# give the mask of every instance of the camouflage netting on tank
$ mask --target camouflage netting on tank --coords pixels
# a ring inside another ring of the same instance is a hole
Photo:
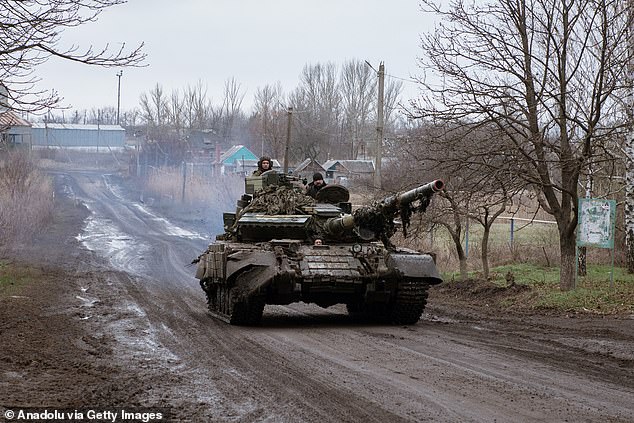
[[[315,200],[311,197],[304,194],[295,188],[283,186],[269,186],[262,191],[258,193],[248,206],[244,209],[244,213],[264,213],[268,215],[277,215],[306,214],[304,207],[315,206]]]
[[[362,207],[354,212],[355,221],[358,225],[372,230],[381,237],[385,236],[389,238],[395,234],[396,230],[393,220],[397,213],[401,220],[404,238],[407,238],[407,228],[409,227],[411,217],[414,212],[424,212],[429,204],[429,197],[418,198],[419,202],[418,206],[411,202],[398,203],[400,202],[388,203],[381,201],[375,201],[370,206]]]
[[[392,243],[388,240],[396,231],[394,223],[391,216],[387,216],[384,212],[385,211],[380,205],[380,203],[375,203],[369,206],[362,207],[354,211],[353,215],[356,226],[371,230],[383,241],[385,245],[389,247]]]

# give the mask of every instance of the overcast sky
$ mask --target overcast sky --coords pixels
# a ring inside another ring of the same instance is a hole
[[[416,64],[421,55],[419,35],[432,29],[432,18],[421,11],[417,0],[130,0],[125,4],[113,7],[102,13],[98,21],[63,33],[63,45],[74,43],[84,46],[92,44],[98,49],[108,42],[118,47],[122,41],[131,47],[144,41],[148,67],[141,68],[125,68],[121,80],[121,110],[128,110],[138,107],[140,93],[149,92],[158,82],[167,93],[203,81],[214,104],[220,103],[225,80],[234,76],[245,94],[244,109],[250,109],[254,92],[259,87],[280,81],[286,94],[298,86],[300,73],[305,64],[332,62],[339,66],[349,59],[367,60],[377,69],[380,61],[384,61],[387,75],[405,78],[423,73]],[[52,59],[38,70],[44,88],[55,88],[64,99],[64,104],[75,109],[89,109],[108,106],[117,107],[117,69],[105,69]],[[419,88],[416,84],[403,82],[403,97],[408,98],[416,96]]]

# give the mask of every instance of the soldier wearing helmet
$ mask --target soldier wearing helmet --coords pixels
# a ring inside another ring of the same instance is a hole
[[[272,160],[270,157],[266,156],[262,156],[257,163],[258,167],[258,169],[254,171],[252,175],[255,176],[259,176],[263,173],[267,171],[272,169]]]

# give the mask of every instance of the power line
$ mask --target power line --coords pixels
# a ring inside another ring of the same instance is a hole
[[[418,83],[420,82],[412,78],[405,78],[389,74],[385,73],[384,75],[389,77],[407,82],[414,83]],[[370,61],[365,60],[365,62],[372,70],[378,74],[378,71],[368,62]]]
[[[419,84],[420,82],[417,80],[411,78],[407,78],[399,77],[394,75],[388,74],[384,74],[387,76],[396,79],[401,80],[406,82],[415,83]]]

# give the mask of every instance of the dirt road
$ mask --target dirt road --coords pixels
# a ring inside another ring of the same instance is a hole
[[[476,310],[460,310],[431,295],[426,315],[415,326],[395,327],[361,323],[350,318],[340,305],[326,310],[310,305],[267,306],[261,327],[235,327],[215,320],[207,314],[204,296],[193,276],[195,268],[186,265],[202,251],[212,235],[165,218],[127,193],[112,176],[88,172],[56,173],[57,205],[55,223],[34,248],[12,253],[14,262],[32,263],[37,282],[20,290],[19,295],[0,296],[0,406],[92,407],[101,406],[150,407],[166,409],[173,421],[370,422],[424,421],[443,422],[634,422],[634,318],[579,318],[494,315]]]

